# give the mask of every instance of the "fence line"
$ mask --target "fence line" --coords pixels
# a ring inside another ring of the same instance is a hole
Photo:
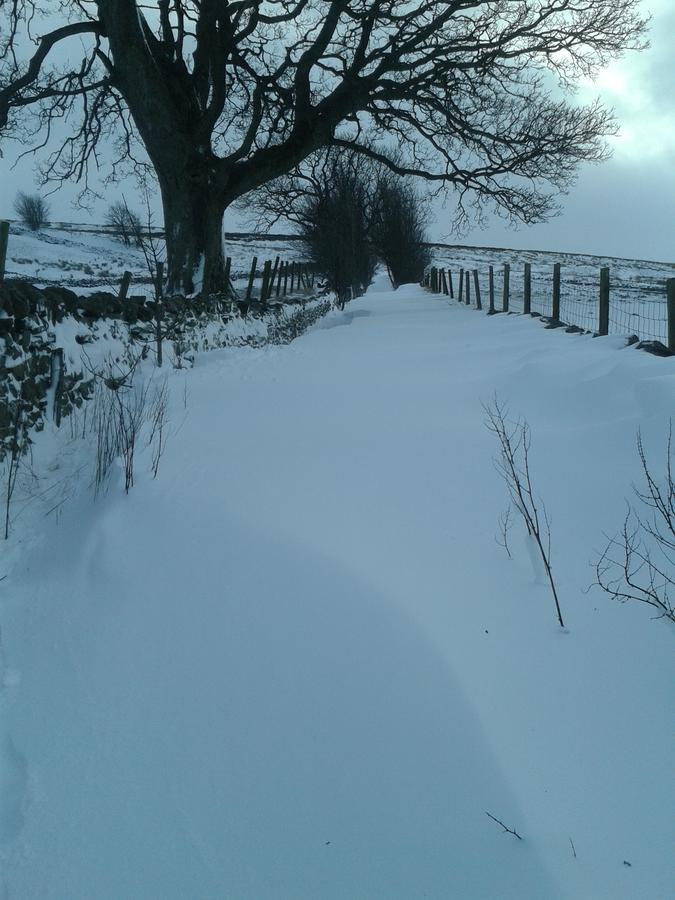
[[[307,294],[315,287],[316,269],[312,263],[295,261],[282,261],[278,254],[274,260],[266,260],[260,269],[258,265],[258,257],[254,255],[248,275],[248,280],[243,298],[243,302],[267,304],[273,297],[278,298],[302,293]],[[0,220],[0,283],[5,277],[10,224],[8,220]],[[131,272],[125,271],[122,275],[117,299],[126,300],[133,276]],[[232,258],[228,256],[225,261],[223,281],[236,294],[232,270]],[[157,290],[158,271],[149,272],[151,281]],[[256,279],[261,281],[259,289],[256,290]],[[164,271],[164,263],[156,263],[161,266]],[[161,274],[158,280],[162,281]]]
[[[662,287],[626,283],[612,284],[610,268],[600,268],[596,284],[580,279],[572,273],[567,277],[557,262],[549,273],[533,273],[530,262],[516,268],[507,263],[498,268],[490,266],[488,273],[460,268],[458,301],[482,310],[481,291],[487,282],[489,302],[488,313],[500,312],[537,315],[547,319],[553,324],[598,335],[619,334],[636,337],[641,341],[658,345],[675,354],[675,278],[664,280]],[[453,270],[434,266],[426,271],[423,283],[431,292],[449,294],[445,285],[452,283]],[[470,275],[473,281],[473,299],[471,295]]]

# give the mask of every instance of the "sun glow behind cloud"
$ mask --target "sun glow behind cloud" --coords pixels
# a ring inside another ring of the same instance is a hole
[[[586,80],[581,87],[579,99],[587,102],[598,95],[604,104],[614,109],[620,129],[618,136],[610,140],[616,157],[620,161],[648,161],[665,165],[675,155],[675,68],[672,62],[672,36],[675,31],[675,3],[671,0],[653,0],[645,5],[645,11],[654,15],[650,35],[651,48],[639,53],[630,53],[601,72],[594,81]]]

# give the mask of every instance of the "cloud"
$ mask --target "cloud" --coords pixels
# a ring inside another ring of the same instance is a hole
[[[647,50],[630,53],[605,69],[594,83],[588,82],[580,90],[580,99],[587,101],[598,94],[608,106],[614,107],[621,130],[620,134],[612,143],[617,158],[629,160],[644,160],[648,158],[655,162],[665,162],[675,154],[675,68],[673,64],[672,36],[675,32],[675,6],[671,0],[654,0],[644,4],[644,10],[653,14],[649,37],[651,45]]]

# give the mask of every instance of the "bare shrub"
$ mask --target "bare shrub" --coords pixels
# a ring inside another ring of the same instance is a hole
[[[513,422],[508,422],[508,409],[495,397],[491,404],[484,406],[486,426],[499,440],[499,454],[495,460],[495,466],[507,485],[511,503],[508,511],[500,516],[500,526],[507,552],[506,536],[512,507],[519,514],[526,527],[528,538],[534,545],[533,549],[543,565],[554,600],[558,623],[565,628],[551,566],[551,538],[550,523],[546,508],[542,501],[536,498],[532,483],[529,459],[531,436],[529,424],[523,419]]]
[[[97,380],[90,426],[96,440],[96,450],[94,474],[94,488],[96,495],[106,488],[110,469],[117,458],[121,459],[124,471],[124,485],[126,494],[134,484],[135,454],[144,429],[148,430],[146,445],[151,451],[151,471],[156,478],[168,435],[167,423],[168,387],[166,381],[152,392],[152,382],[140,386],[121,384],[110,377],[102,376]]]
[[[369,185],[357,165],[357,159],[343,154],[334,156],[326,161],[326,167],[322,172],[322,181],[317,181],[314,196],[309,196],[303,201],[301,233],[307,254],[318,270],[325,274],[329,288],[335,292],[340,309],[349,300],[364,293],[372,279],[376,263],[369,240]]]
[[[134,244],[140,247],[141,243],[142,226],[140,217],[128,207],[126,201],[119,201],[109,205],[105,218],[106,224],[113,229],[116,235],[127,246]]]
[[[14,204],[14,208],[21,222],[33,231],[38,231],[47,224],[50,213],[50,207],[48,203],[38,195],[30,195],[23,192],[19,192],[16,197]]]
[[[429,217],[424,200],[409,183],[383,169],[379,175],[375,191],[371,216],[370,235],[374,252],[386,266],[392,286],[396,289],[402,284],[418,283],[422,280],[425,269],[431,262],[431,255],[426,243],[428,239],[426,229]]]
[[[270,182],[245,197],[239,204],[239,208],[255,228],[269,230],[280,220],[285,219],[293,223],[302,239],[305,256],[313,263],[315,270],[324,276],[326,287],[335,293],[338,306],[342,309],[347,301],[364,293],[371,281],[377,266],[370,237],[375,163],[347,150],[332,149],[315,153],[288,175]]]
[[[142,387],[134,387],[131,391],[121,394],[116,392],[117,406],[117,419],[120,453],[123,462],[125,478],[125,494],[134,483],[134,468],[135,452],[140,432],[148,414],[147,407],[147,386]]]
[[[167,428],[167,417],[169,393],[166,379],[155,391],[149,409],[149,418],[150,430],[147,445],[152,448],[152,459],[151,470],[154,478],[156,478],[168,435]]]
[[[634,601],[646,604],[656,610],[656,618],[666,618],[675,623],[675,608],[673,597],[675,586],[675,484],[673,476],[672,422],[668,432],[665,471],[661,478],[656,477],[648,462],[640,431],[637,436],[637,447],[645,486],[632,488],[639,503],[635,507],[629,503],[622,527],[618,533],[609,539],[608,544],[596,563],[596,583],[614,599],[624,602]]]
[[[96,449],[94,473],[94,490],[96,495],[106,487],[108,475],[113,464],[119,453],[119,443],[116,422],[116,407],[113,391],[102,381],[97,381],[92,406],[92,414],[90,418],[90,428],[96,438]]]

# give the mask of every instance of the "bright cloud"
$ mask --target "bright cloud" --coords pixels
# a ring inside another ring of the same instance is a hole
[[[602,71],[594,82],[589,80],[582,88],[580,99],[586,100],[598,95],[609,106],[614,107],[620,127],[620,134],[613,142],[617,157],[625,160],[638,159],[664,163],[675,151],[675,69],[672,63],[672,35],[675,30],[675,10],[672,0],[653,0],[643,6],[653,17],[650,33],[651,48],[639,53],[631,53]]]

